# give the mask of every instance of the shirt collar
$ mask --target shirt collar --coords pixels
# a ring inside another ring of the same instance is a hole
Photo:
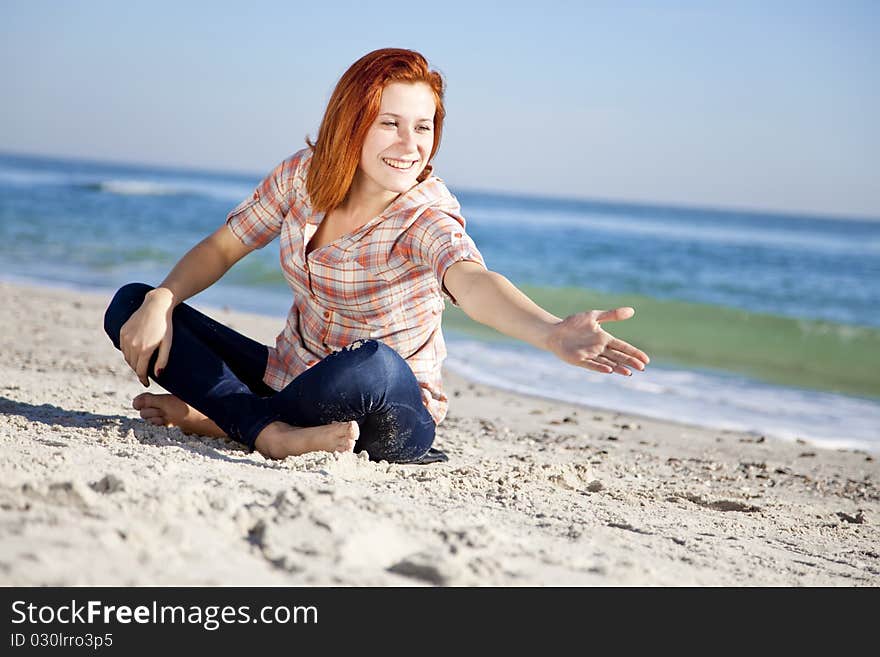
[[[399,213],[410,209],[440,202],[447,203],[455,203],[455,199],[450,193],[441,179],[433,174],[433,169],[431,165],[427,165],[426,170],[430,169],[428,177],[400,195],[393,201],[378,215],[366,223],[361,229],[372,226],[380,221]],[[317,213],[311,212],[307,218],[307,223],[319,225],[327,213]],[[360,229],[353,234],[361,234]]]

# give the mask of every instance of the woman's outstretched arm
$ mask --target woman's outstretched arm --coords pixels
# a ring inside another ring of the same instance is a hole
[[[604,373],[615,372],[622,375],[631,375],[630,369],[644,370],[650,359],[642,351],[604,331],[600,324],[604,322],[626,320],[634,315],[634,309],[627,307],[606,311],[595,310],[574,314],[562,320],[537,305],[502,275],[484,268],[476,262],[460,261],[449,267],[444,276],[444,286],[468,316],[505,334],[551,352],[567,363]]]
[[[144,386],[149,386],[148,371],[149,361],[156,349],[160,349],[154,369],[161,371],[167,363],[172,339],[171,313],[178,304],[210,286],[222,277],[230,267],[253,249],[245,246],[225,224],[185,254],[159,286],[148,293],[142,305],[120,329],[120,348],[129,366],[133,369]]]

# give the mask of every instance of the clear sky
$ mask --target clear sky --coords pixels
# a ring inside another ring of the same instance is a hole
[[[880,2],[809,1],[721,2],[457,2],[262,2],[0,0],[0,150],[265,173],[315,133],[331,89],[342,72],[363,53],[384,46],[419,49],[446,77],[448,119],[436,171],[453,187],[572,197],[880,217]]]

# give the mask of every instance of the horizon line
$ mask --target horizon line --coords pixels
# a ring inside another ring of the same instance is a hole
[[[880,214],[849,214],[825,212],[810,210],[784,210],[742,205],[716,206],[678,201],[674,202],[660,201],[628,200],[604,197],[603,198],[515,192],[501,189],[477,188],[456,186],[460,193],[492,195],[525,200],[542,201],[565,201],[579,203],[593,203],[599,205],[682,210],[691,212],[704,211],[719,214],[753,214],[783,218],[813,219],[837,221],[880,222]],[[87,156],[77,156],[54,154],[42,152],[12,151],[0,148],[0,156],[47,159],[51,160],[122,166],[171,172],[231,175],[261,179],[267,173],[230,169],[223,169],[192,165],[162,163]]]

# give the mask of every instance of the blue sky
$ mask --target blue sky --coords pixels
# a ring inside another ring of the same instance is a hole
[[[398,46],[419,49],[447,77],[447,125],[436,171],[454,187],[558,196],[880,217],[880,2],[437,2],[433,3],[285,2],[79,2],[6,0],[0,4],[0,82],[5,100],[0,107],[0,150],[263,173],[303,145],[305,134],[314,135],[335,80],[360,55],[378,47]]]

